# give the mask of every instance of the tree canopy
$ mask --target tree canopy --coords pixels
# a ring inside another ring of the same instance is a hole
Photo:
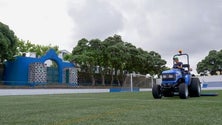
[[[11,29],[10,30],[8,26],[0,22],[0,51],[1,49],[0,54],[0,62],[1,64],[4,60],[8,60],[13,59],[14,55],[16,54],[17,38],[12,30]]]
[[[199,73],[203,73],[210,72],[211,75],[216,75],[216,73],[218,70],[221,75],[222,73],[222,50],[218,51],[214,50],[211,50],[207,56],[197,64],[197,72]]]
[[[160,55],[156,52],[152,51],[149,52],[135,46],[130,43],[126,42],[122,40],[121,36],[117,35],[115,35],[107,38],[103,41],[96,39],[88,40],[84,38],[78,41],[78,42],[77,46],[73,48],[72,54],[68,56],[67,60],[73,61],[79,65],[82,71],[89,72],[91,75],[93,81],[93,76],[95,72],[95,68],[98,67],[102,77],[103,76],[108,72],[111,74],[114,73],[116,78],[119,82],[123,81],[124,76],[126,72],[130,73],[134,72],[143,74],[147,74],[148,73],[152,75],[159,74],[161,74],[159,73],[167,67],[165,67],[166,61],[162,59]]]
[[[59,47],[57,46],[53,46],[50,44],[46,46],[45,45],[33,44],[29,41],[19,40],[18,39],[17,46],[16,55],[19,55],[20,56],[24,54],[25,53],[31,52],[35,52],[36,54],[36,56],[41,56],[45,54],[50,48],[52,48],[57,52],[59,51]]]

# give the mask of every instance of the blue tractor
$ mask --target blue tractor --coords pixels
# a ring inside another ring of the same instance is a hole
[[[181,51],[178,52],[180,53],[173,56],[174,58],[177,57],[185,56],[187,61],[188,62],[184,64],[183,63],[181,68],[175,67],[171,68],[173,69],[167,70],[162,72],[162,81],[160,85],[156,84],[153,85],[152,90],[152,94],[155,99],[160,99],[163,97],[161,96],[167,97],[171,97],[179,94],[179,97],[182,99],[186,99],[189,97],[200,97],[201,89],[201,84],[199,78],[196,77],[190,73],[189,56],[188,54],[184,53]]]

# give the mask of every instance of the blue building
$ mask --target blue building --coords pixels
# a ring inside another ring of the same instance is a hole
[[[39,58],[37,58],[21,56],[16,57],[15,60],[6,62],[3,77],[4,84],[9,85],[29,85],[53,83],[60,84],[64,83],[73,84],[77,84],[77,72],[74,64],[69,62],[65,62],[60,58],[58,56],[54,50],[50,49],[45,55]],[[51,60],[56,63],[57,67],[48,67],[44,64],[47,60]]]

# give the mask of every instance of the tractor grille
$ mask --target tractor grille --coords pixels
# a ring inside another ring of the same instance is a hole
[[[172,81],[176,80],[176,74],[162,74],[162,81]]]

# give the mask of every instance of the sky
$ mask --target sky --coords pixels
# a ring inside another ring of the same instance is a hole
[[[88,40],[97,38],[103,40],[106,38],[115,34],[121,35],[123,40],[131,43],[137,47],[147,51],[157,51],[167,62],[167,66],[171,67],[172,63],[172,56],[180,50],[190,55],[190,63],[195,73],[196,64],[207,56],[210,50],[222,50],[222,1],[220,0],[0,0],[0,21],[10,27],[18,38],[31,41],[32,43],[46,45],[58,45],[61,50],[64,49],[71,51],[76,45],[81,38],[87,38]]]

